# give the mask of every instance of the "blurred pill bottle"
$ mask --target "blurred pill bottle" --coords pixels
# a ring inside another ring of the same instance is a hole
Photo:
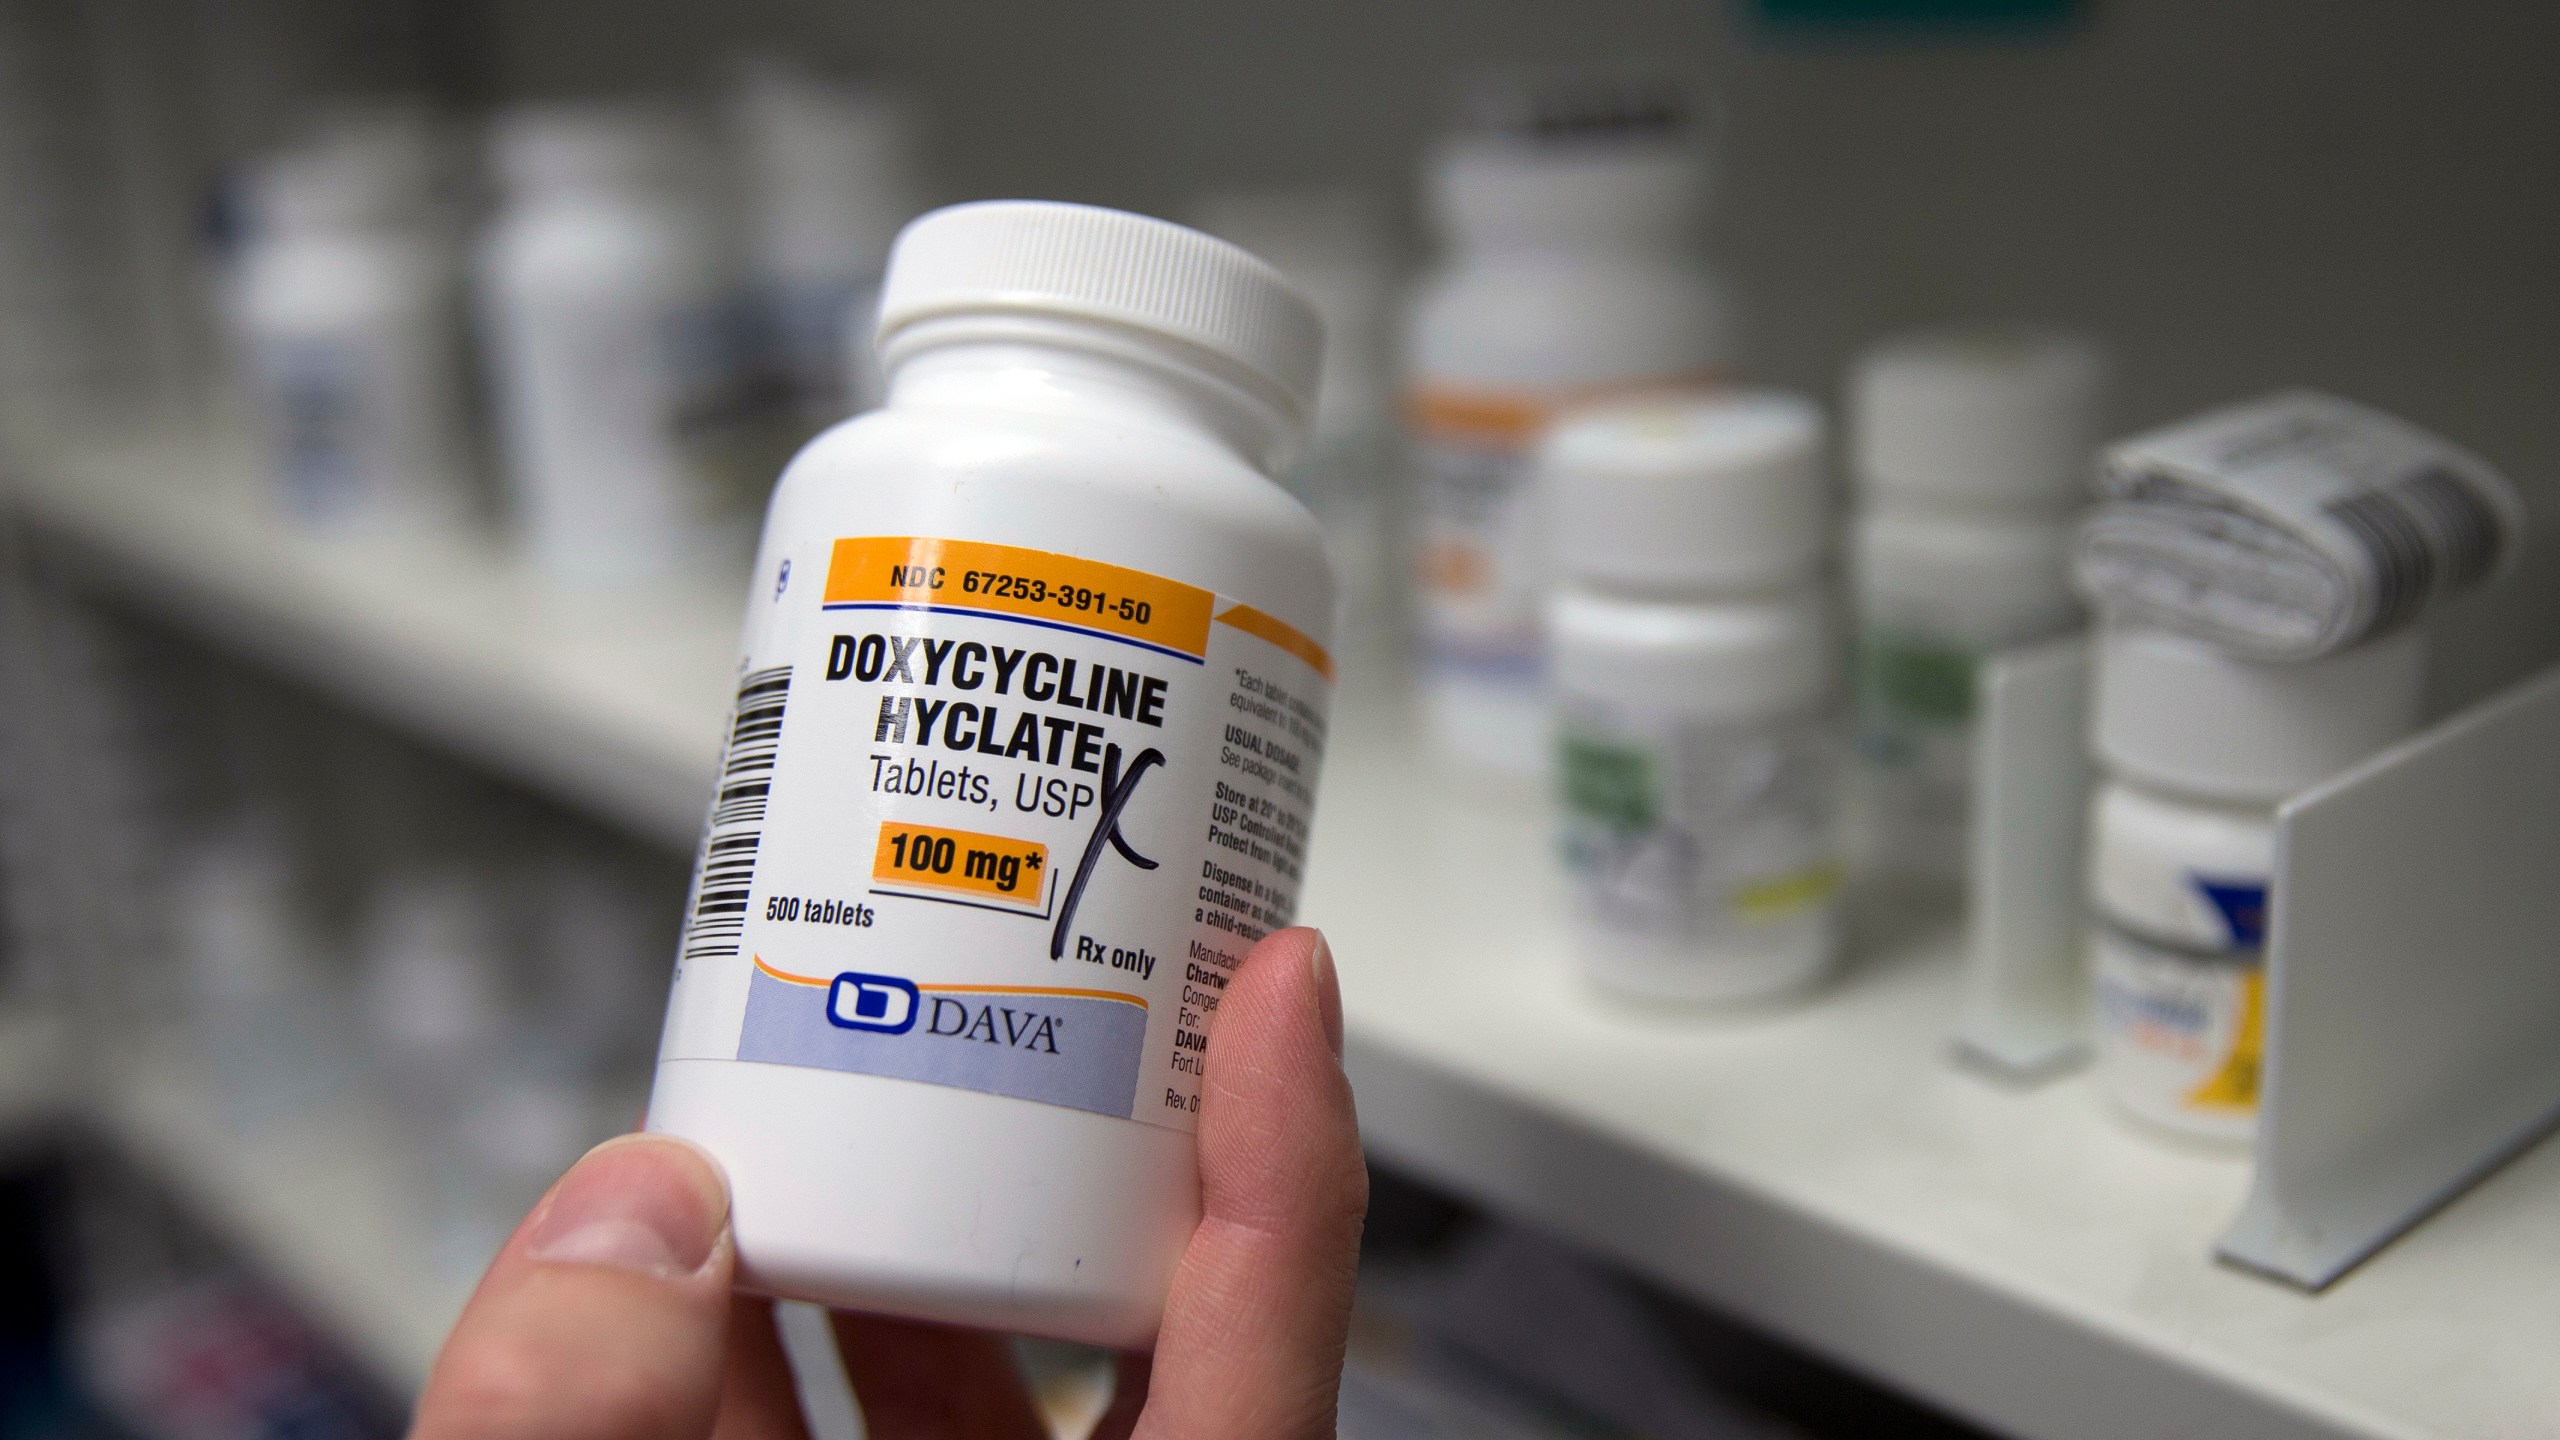
[[[888,85],[830,77],[773,57],[756,57],[735,68],[728,103],[745,185],[749,317],[762,376],[801,439],[851,413],[879,404],[881,379],[872,344],[880,276],[898,229],[923,209],[918,117],[908,96]]]
[[[1723,377],[1733,360],[1728,293],[1699,248],[1708,188],[1704,125],[1688,87],[1591,78],[1480,90],[1466,122],[1431,153],[1425,176],[1426,211],[1444,246],[1439,262],[1420,281],[1406,318],[1404,408],[1414,488],[1416,609],[1424,731],[1435,750],[1461,772],[1534,782],[1546,771],[1550,751],[1537,611],[1549,566],[1528,474],[1530,450],[1560,408],[1610,394],[1700,386]]]
[[[2415,630],[2332,656],[2296,664],[2233,659],[2195,640],[2163,631],[2107,626],[2099,634],[2093,703],[2093,749],[2104,775],[2092,801],[2086,870],[2099,1085],[2122,1111],[2155,1127],[2208,1141],[2245,1142],[2255,1133],[2264,1030],[2266,933],[2279,803],[2407,734],[2417,722],[2425,662],[2424,636]]]
[[[1982,329],[1918,333],[1884,341],[1858,357],[1848,383],[1849,466],[1857,502],[1848,537],[1859,780],[1854,792],[1853,848],[1861,869],[1942,886],[1960,885],[1967,855],[1977,666],[1991,652],[2069,631],[2082,622],[2066,573],[2070,526],[2090,490],[2089,466],[2101,423],[2105,370],[2097,350],[2076,338],[2034,330]]]
[[[1323,371],[1309,443],[1281,482],[1310,507],[1323,528],[1341,594],[1345,647],[1379,639],[1400,618],[1393,612],[1403,556],[1393,491],[1392,296],[1396,275],[1395,247],[1375,204],[1356,189],[1223,190],[1204,197],[1191,212],[1198,228],[1243,247],[1273,264],[1316,304],[1325,324]]]
[[[1561,850],[1575,889],[1575,949],[1585,973],[1605,988],[1649,1000],[1746,1002],[1802,991],[1831,968],[1840,946],[1837,798],[1843,756],[1837,714],[1843,667],[1825,569],[1832,509],[1822,458],[1823,417],[1813,402],[1778,392],[1740,391],[1706,399],[1624,401],[1570,414],[1548,432],[1536,469],[1552,517],[1559,582],[1545,611],[1553,672]]]
[[[315,526],[382,529],[458,521],[468,510],[469,443],[462,376],[461,277],[444,190],[437,136],[423,113],[404,125],[389,115],[349,117],[258,163],[246,184],[247,227],[229,297],[240,371],[289,515]]]
[[[648,1122],[706,1146],[731,1179],[741,1283],[763,1293],[982,1328],[1143,1349],[1200,1209],[1193,1134],[1207,1037],[1230,976],[1255,938],[1290,922],[1326,737],[1334,588],[1316,520],[1276,482],[1304,444],[1322,347],[1316,310],[1270,267],[1239,248],[1163,221],[1080,205],[988,201],[936,210],[908,225],[893,250],[880,307],[887,404],[823,433],[792,462],[775,491],[746,616],[737,707],[697,865]]]
[[[539,570],[574,583],[660,577],[718,551],[735,502],[717,450],[731,421],[737,373],[726,252],[705,197],[707,159],[701,138],[672,114],[641,106],[589,104],[531,108],[500,115],[491,128],[491,157],[503,197],[477,256],[479,315],[509,500],[521,543]]]

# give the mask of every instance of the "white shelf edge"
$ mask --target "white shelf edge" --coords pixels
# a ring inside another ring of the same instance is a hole
[[[227,1121],[203,1078],[183,1064],[124,1065],[106,1078],[76,1115],[178,1198],[182,1210],[220,1239],[368,1373],[407,1396],[417,1393],[477,1277],[440,1272],[428,1261],[432,1246],[416,1205],[424,1176],[381,1142],[383,1130],[355,1111],[362,1102],[324,1104],[319,1111],[245,1138]]]
[[[1572,972],[1544,827],[1533,814],[1431,798],[1420,760],[1374,737],[1338,746],[1320,808],[1305,915],[1329,931],[1344,979],[1350,1067],[1374,1154],[1971,1420],[2014,1435],[2125,1440],[2200,1434],[2414,1440],[2501,1436],[2560,1410],[2560,1373],[2518,1357],[2560,1345],[2560,1327],[2531,1276],[2560,1265],[2560,1144],[2521,1159],[2324,1297],[2303,1297],[2216,1263],[2211,1248],[2247,1189],[2245,1155],[2175,1148],[2109,1116],[2086,1074],[2027,1088],[1989,1086],[1958,1067],[1948,1040],[1965,1001],[1961,939],[1948,924],[1862,955],[1841,983],[1803,1009],[1730,1019],[1623,1007],[1588,993]]]
[[[471,1278],[437,1273],[422,1262],[427,1245],[414,1208],[417,1178],[350,1103],[339,1103],[265,1134],[244,1138],[221,1112],[204,1077],[185,1062],[152,1057],[162,1044],[129,1043],[110,1054],[79,1047],[67,1007],[20,1000],[0,1003],[0,1153],[76,1133],[103,1145],[164,1189],[181,1209],[288,1299],[371,1375],[414,1394],[469,1290]]]
[[[85,573],[135,607],[223,644],[281,672],[658,842],[689,849],[699,832],[726,712],[742,580],[701,572],[614,590],[572,591],[545,583],[476,534],[424,533],[394,538],[310,536],[274,515],[258,493],[254,471],[235,446],[146,433],[109,444],[36,446],[6,456],[0,491],[42,535],[66,545]],[[184,488],[151,480],[165,474],[189,474]]]

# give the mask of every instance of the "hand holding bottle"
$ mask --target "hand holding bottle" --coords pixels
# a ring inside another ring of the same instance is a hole
[[[1293,928],[1256,945],[1225,995],[1210,1055],[1197,1134],[1204,1215],[1179,1264],[1155,1352],[1122,1359],[1117,1396],[1094,1433],[1100,1439],[1208,1435],[1248,1440],[1331,1436],[1367,1189],[1350,1089],[1340,1067],[1341,1009],[1330,952],[1315,931]],[[768,1301],[731,1293],[735,1267],[726,1179],[693,1145],[647,1134],[610,1141],[579,1161],[537,1205],[494,1261],[441,1354],[418,1407],[412,1440],[691,1440],[705,1436],[806,1440]],[[1047,1434],[999,1336],[916,1323],[839,1313],[835,1335],[872,1437],[1038,1437]]]

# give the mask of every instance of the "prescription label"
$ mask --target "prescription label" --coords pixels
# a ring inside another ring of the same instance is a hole
[[[1187,1130],[1194,1122],[1208,1027],[1244,950],[1294,914],[1330,700],[1333,662],[1321,642],[1273,615],[1193,585],[1081,557],[1014,546],[913,536],[851,536],[785,558],[768,581],[778,623],[753,627],[721,780],[705,834],[662,1056],[809,1066],[967,1088]]]
[[[2206,954],[2152,942],[2103,923],[2092,931],[2091,949],[2101,1083],[2134,1114],[2171,1127],[2237,1136],[2245,1134],[2256,1114],[2263,1037],[2264,971],[2261,953],[2251,948]]]
[[[1417,599],[1425,665],[1433,678],[1526,691],[1535,688],[1542,673],[1537,607],[1547,584],[1548,564],[1536,488],[1530,483],[1531,451],[1557,413],[1598,399],[1703,392],[1722,382],[1714,375],[1539,391],[1424,385],[1405,402],[1417,496]]]
[[[1761,927],[1800,916],[1834,899],[1843,878],[1837,851],[1837,732],[1828,717],[1817,714],[1756,721],[1715,720],[1658,714],[1569,695],[1560,704],[1557,768],[1561,789],[1565,860],[1581,909],[1599,927],[1661,940],[1746,941]]]
[[[1868,844],[1895,867],[1931,871],[1961,866],[1968,842],[1973,724],[1981,656],[1977,648],[1947,637],[1890,626],[1870,626],[1858,636],[1852,672],[1861,778],[1860,803]]]

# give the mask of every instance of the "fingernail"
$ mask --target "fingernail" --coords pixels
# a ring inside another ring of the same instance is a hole
[[[611,1140],[589,1152],[557,1184],[532,1223],[526,1252],[537,1261],[601,1265],[669,1279],[693,1275],[712,1257],[728,1224],[728,1202],[724,1179],[708,1156],[688,1142],[661,1135],[630,1135]]]
[[[1320,1019],[1333,1057],[1340,1062],[1344,1051],[1344,1021],[1337,974],[1328,942],[1320,931],[1311,952],[1310,963],[1316,991]]]

